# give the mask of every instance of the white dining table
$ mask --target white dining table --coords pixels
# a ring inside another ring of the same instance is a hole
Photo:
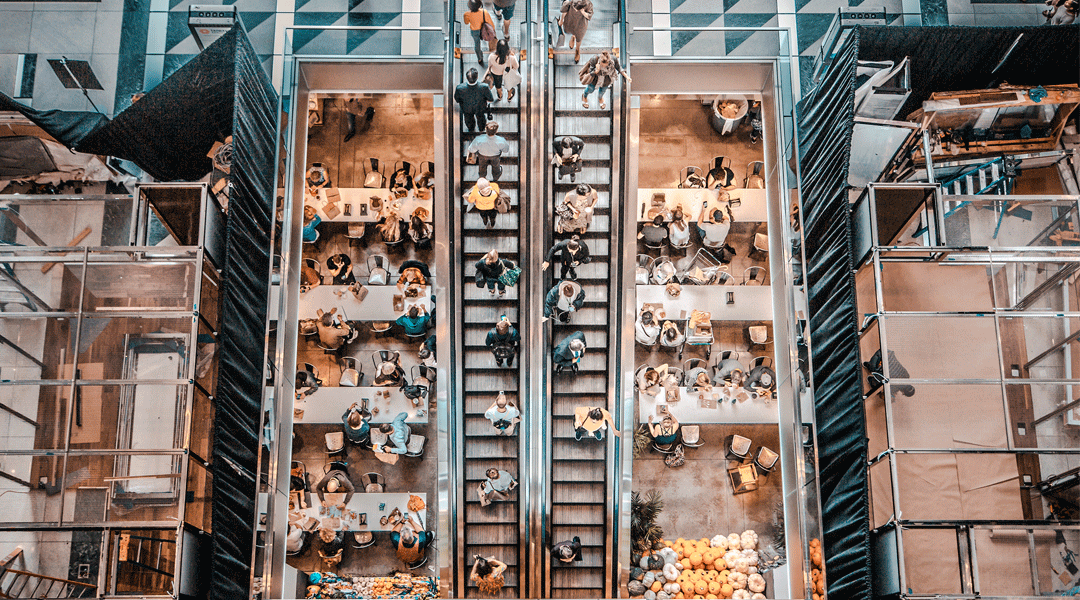
[[[663,304],[668,319],[676,320],[688,318],[692,310],[710,311],[712,321],[769,321],[773,319],[771,286],[695,285],[682,285],[680,296],[673,298],[666,292],[666,286],[656,285],[637,285],[637,305],[639,310],[644,303]],[[727,304],[727,293],[733,294],[734,304]]]
[[[317,197],[308,196],[306,202],[318,210],[319,215],[323,221],[332,222],[378,222],[381,209],[371,208],[371,197],[378,197],[383,205],[393,197],[391,190],[384,188],[319,188]],[[401,206],[397,214],[407,220],[418,206],[428,210],[427,222],[432,222],[432,199],[424,200],[416,197],[414,190],[410,190],[407,196],[400,199]],[[327,196],[328,190],[337,190],[340,196],[338,207],[339,213],[333,218],[329,218],[324,211],[328,201]],[[347,204],[350,209],[350,214],[345,214]]]
[[[655,396],[638,392],[639,421],[647,424],[649,415],[653,415],[657,424],[662,418],[656,407],[663,405],[682,424],[746,424],[779,423],[779,414],[776,399],[757,398],[741,388],[731,388],[727,386],[717,386],[709,393],[696,391],[685,387],[677,388],[680,400],[669,403],[666,398],[666,391],[662,389]],[[699,395],[704,395],[711,400],[714,406],[704,407]],[[738,393],[736,401],[731,402],[733,389]]]
[[[346,511],[356,512],[356,517],[341,519],[341,529],[348,531],[391,531],[394,527],[388,522],[385,526],[380,523],[381,517],[390,515],[394,508],[399,509],[403,516],[410,514],[425,528],[432,527],[427,521],[427,493],[366,493],[361,490],[359,482],[353,482],[357,489],[352,498],[346,506]],[[308,508],[297,511],[305,515],[321,521],[329,517],[342,515],[342,511],[334,507],[327,508],[324,514],[320,514],[320,504],[317,493],[312,489],[311,496],[311,504]],[[410,496],[419,496],[424,502],[426,508],[410,513],[408,506]],[[259,493],[258,506],[259,515],[265,515],[267,504],[267,493]],[[345,495],[341,493],[325,493],[326,499],[330,502],[343,500]],[[366,514],[366,524],[360,524],[359,514]],[[265,525],[260,525],[260,529],[264,529]],[[379,509],[382,504],[383,510]]]
[[[358,387],[322,386],[309,396],[294,402],[294,408],[304,410],[301,418],[294,417],[294,424],[342,424],[342,414],[355,402],[361,406],[366,399],[368,408],[372,413],[369,424],[391,423],[398,414],[405,412],[409,414],[407,423],[428,423],[427,401],[422,399],[417,407],[397,387]],[[371,369],[364,369],[370,373]]]
[[[719,190],[672,188],[659,189],[655,188],[638,188],[638,222],[650,221],[647,217],[654,193],[664,193],[666,206],[669,212],[680,205],[688,222],[696,222],[701,211],[703,202],[707,202],[710,209],[720,207]],[[730,206],[730,212],[735,222],[766,222],[768,215],[766,189],[743,189],[728,190],[729,200],[739,200],[738,206]]]
[[[403,308],[399,312],[393,309],[393,296],[404,294],[396,285],[364,285],[368,292],[363,301],[359,301],[346,286],[323,284],[300,294],[297,314],[300,319],[316,318],[318,308],[327,311],[333,308],[338,308],[337,314],[350,321],[393,321],[407,312],[412,305],[422,306],[430,313],[432,309],[430,286],[425,286],[418,298],[403,298]],[[275,319],[278,311],[279,286],[273,285],[271,292],[268,314],[271,319]]]

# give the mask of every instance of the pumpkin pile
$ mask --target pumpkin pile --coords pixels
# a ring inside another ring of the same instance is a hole
[[[631,598],[643,598],[647,600],[719,599],[752,600],[765,600],[766,581],[758,571],[758,534],[753,530],[746,530],[740,534],[718,535],[711,539],[689,540],[681,538],[674,541],[660,540],[661,549],[634,556],[635,561],[627,588]]]
[[[438,593],[437,584],[432,577],[411,575],[406,573],[397,573],[388,577],[345,577],[323,572],[319,585],[309,586],[307,598],[366,598],[428,600],[434,599]]]
[[[824,575],[823,556],[821,542],[819,538],[813,538],[809,543],[809,554],[811,561],[811,581],[813,590],[812,594],[813,600],[824,600]]]

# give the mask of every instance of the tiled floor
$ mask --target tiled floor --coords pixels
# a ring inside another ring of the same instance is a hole
[[[91,100],[106,114],[115,114],[130,104],[130,95],[153,88],[199,51],[187,25],[187,8],[198,0],[103,0],[99,2],[3,2],[0,23],[0,92],[18,97],[21,88],[32,89],[35,107],[90,111],[92,107],[78,90],[64,90],[45,61],[62,56],[89,61],[105,90],[89,92]],[[797,57],[803,80],[834,15],[842,8],[886,9],[890,25],[1038,25],[1044,22],[1041,3],[1016,0],[790,0],[626,0],[630,27],[780,27],[795,30],[791,54]],[[444,20],[445,3],[440,0],[224,0],[221,4],[237,7],[253,44],[277,85],[281,79],[280,57],[287,45],[298,54],[326,53],[360,55],[441,54],[442,33],[424,32],[403,46],[398,32],[364,32],[294,31],[287,36],[284,28],[305,25],[344,25],[441,26]],[[779,52],[775,33],[733,32],[657,31],[639,30],[630,34],[632,55],[759,55]],[[18,69],[21,60],[36,68]]]

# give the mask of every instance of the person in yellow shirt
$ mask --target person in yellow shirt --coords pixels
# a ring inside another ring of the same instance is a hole
[[[615,435],[621,435],[617,429],[610,413],[605,409],[597,407],[583,407],[575,408],[574,414],[575,436],[576,440],[581,440],[583,436],[590,435],[594,437],[598,440],[603,440],[605,432],[609,424]]]
[[[487,228],[493,228],[495,224],[495,220],[498,214],[495,204],[499,194],[499,187],[497,183],[490,182],[485,178],[479,178],[471,190],[466,196],[466,201],[470,204],[474,205],[475,209],[479,212],[484,223]]]

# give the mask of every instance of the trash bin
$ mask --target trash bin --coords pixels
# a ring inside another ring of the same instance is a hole
[[[746,115],[748,110],[748,102],[744,95],[722,95],[715,96],[711,106],[711,122],[712,126],[716,132],[722,135],[726,135],[732,133],[741,122]],[[727,116],[721,113],[727,112],[730,115],[730,110],[727,105],[735,103],[738,107],[733,116]]]

